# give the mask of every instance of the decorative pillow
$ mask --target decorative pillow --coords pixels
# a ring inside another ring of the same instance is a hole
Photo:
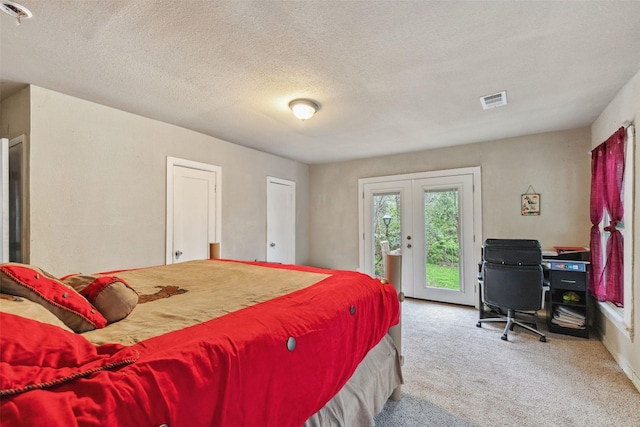
[[[12,295],[20,296],[40,304],[45,307],[75,332],[84,332],[105,326],[107,322],[103,315],[82,296],[72,288],[64,284],[51,275],[37,267],[15,263],[8,263],[0,265],[0,292]]]
[[[62,282],[72,287],[94,305],[107,320],[110,323],[116,322],[125,318],[134,309],[138,302],[139,297],[136,291],[129,286],[124,280],[114,276],[86,275],[79,274],[65,277]]]
[[[58,327],[72,333],[73,331],[68,327],[57,317],[40,304],[18,296],[4,294],[0,294],[0,312],[12,314]]]

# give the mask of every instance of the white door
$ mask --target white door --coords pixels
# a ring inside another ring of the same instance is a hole
[[[295,230],[296,226],[295,195],[295,182],[271,177],[267,177],[267,226],[266,259],[269,262],[291,264],[295,264]]]
[[[173,158],[168,158],[167,189],[167,249],[166,260],[167,264],[209,258],[209,243],[220,242],[220,197],[218,189],[221,179],[221,171],[219,167]]]
[[[26,135],[21,135],[10,140],[8,150],[8,253],[9,261],[24,263],[29,263],[29,244],[30,240],[29,219],[27,195],[29,186],[28,183],[29,172],[28,157],[26,153]]]
[[[8,139],[2,138],[0,141],[0,262],[9,262],[9,143]]]
[[[402,264],[402,291],[408,296],[413,296],[413,272],[411,251],[412,243],[411,210],[411,180],[406,180],[369,183],[363,185],[363,204],[366,210],[363,216],[364,222],[364,230],[362,234],[364,245],[364,272],[378,278],[387,277],[384,268],[384,258],[381,247],[382,242],[387,241],[389,251],[403,255]]]
[[[473,189],[473,175],[463,174],[419,179],[413,180],[413,228],[415,232],[413,250],[414,275],[413,280],[413,296],[417,298],[472,306],[475,302],[475,287],[477,279],[477,266],[474,254]]]
[[[389,251],[399,251],[402,255],[402,289],[406,296],[424,299],[468,305],[474,305],[476,301],[477,263],[480,257],[480,242],[482,233],[481,226],[480,168],[465,168],[452,170],[361,179],[359,184],[362,191],[361,224],[362,244],[360,248],[362,271],[376,277],[383,277],[383,259],[380,249],[380,242],[389,241]]]

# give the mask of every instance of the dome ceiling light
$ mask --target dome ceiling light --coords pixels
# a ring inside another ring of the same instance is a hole
[[[16,24],[20,25],[22,19],[30,19],[33,15],[31,11],[25,7],[15,2],[8,0],[2,0],[0,3],[0,10],[12,17],[16,19]]]
[[[308,99],[296,99],[289,102],[289,107],[292,111],[295,117],[303,121],[308,119],[312,117],[320,108],[319,104],[315,102]]]

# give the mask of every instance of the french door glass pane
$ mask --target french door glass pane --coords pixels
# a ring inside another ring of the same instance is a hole
[[[373,239],[372,243],[374,246],[372,252],[374,256],[373,264],[374,266],[374,276],[380,278],[385,277],[384,266],[384,259],[381,248],[381,242],[387,241],[389,245],[389,251],[393,251],[399,249],[401,245],[401,226],[400,222],[401,214],[401,196],[400,192],[393,192],[389,193],[377,193],[373,195],[372,202],[372,231]]]
[[[425,244],[426,287],[430,287],[460,291],[460,227],[459,192],[457,188],[424,191]]]

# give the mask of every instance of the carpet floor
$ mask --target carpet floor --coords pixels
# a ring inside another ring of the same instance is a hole
[[[472,308],[408,299],[402,303],[402,352],[404,356],[402,398],[399,402],[388,401],[383,410],[375,419],[377,427],[458,426],[462,427],[525,426],[599,426],[640,427],[640,394],[600,341],[594,337],[587,339],[548,333],[544,320],[539,318],[538,328],[546,333],[548,342],[540,342],[537,336],[518,327],[509,334],[509,341],[500,340],[505,323],[486,323],[480,328],[475,327],[479,312]]]

